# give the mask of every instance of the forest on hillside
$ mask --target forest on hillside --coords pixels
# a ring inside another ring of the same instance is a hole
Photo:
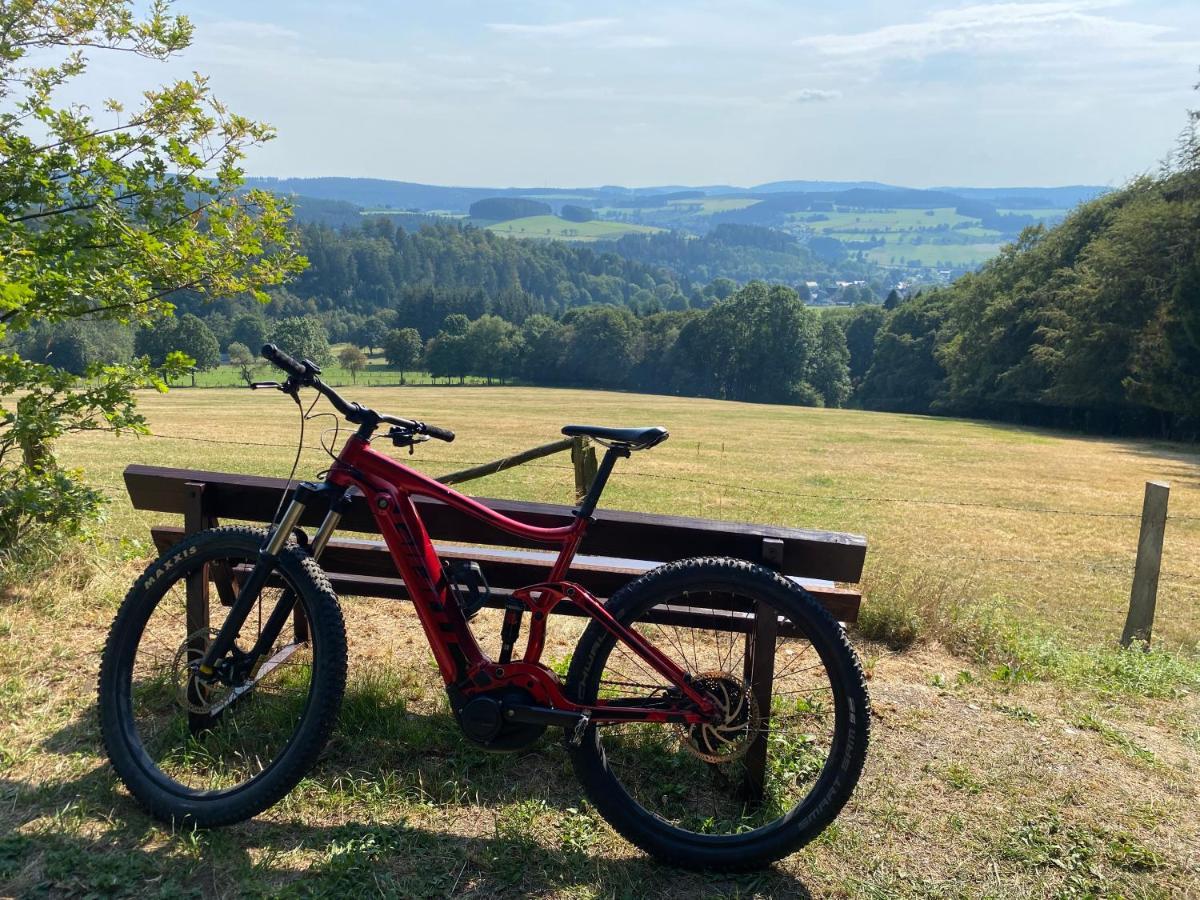
[[[755,225],[722,223],[697,238],[677,231],[626,235],[614,241],[594,244],[597,251],[615,253],[627,259],[672,270],[689,279],[704,283],[723,277],[744,283],[753,280],[764,280],[798,286],[809,280],[828,283],[837,279],[863,280],[881,275],[877,268],[850,258],[846,250],[837,241],[833,256],[822,256],[800,242],[795,236],[773,229]]]
[[[948,286],[902,295],[869,282],[840,289],[857,306],[818,313],[808,306],[804,281],[791,286],[764,283],[799,265],[821,274],[820,262],[791,236],[757,226],[723,223],[701,239],[654,233],[593,245],[507,239],[468,225],[432,222],[410,231],[384,216],[342,229],[311,223],[298,225],[299,248],[309,265],[262,305],[246,296],[210,301],[184,293],[177,298],[177,319],[138,336],[114,321],[36,325],[9,339],[25,357],[81,372],[91,363],[163,358],[170,349],[182,349],[202,367],[215,366],[234,343],[252,348],[265,337],[299,341],[301,349],[321,356],[331,342],[393,350],[397,366],[422,365],[438,377],[466,377],[650,391],[746,400],[986,417],[1095,430],[1194,436],[1200,431],[1200,149],[1191,131],[1161,173],[1082,204],[1057,227],[1029,226],[998,257]],[[708,277],[713,258],[751,283]]]
[[[1200,431],[1200,148],[1193,115],[1191,128],[1159,176],[1140,178],[1124,188],[1080,206],[1054,229],[1029,228],[995,260],[946,287],[911,298],[890,315],[877,334],[871,366],[857,393],[857,401],[868,408],[1002,418],[1014,421],[1101,430],[1195,437]]]

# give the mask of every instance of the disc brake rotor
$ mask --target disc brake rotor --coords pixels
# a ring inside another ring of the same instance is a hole
[[[196,670],[210,643],[217,634],[217,630],[210,628],[201,628],[189,635],[176,652],[172,666],[173,678],[176,689],[176,699],[180,706],[191,713],[210,714],[223,702],[231,690],[230,686],[215,682],[202,681],[196,677]]]
[[[708,763],[723,764],[737,760],[748,751],[759,731],[761,723],[757,703],[753,693],[743,681],[726,672],[707,672],[694,677],[692,684],[712,699],[720,715],[719,721],[692,725],[685,728],[683,738],[684,747],[693,755]]]

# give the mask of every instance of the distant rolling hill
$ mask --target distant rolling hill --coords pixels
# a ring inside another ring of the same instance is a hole
[[[991,257],[1029,225],[1054,225],[1072,208],[1109,190],[1100,186],[906,188],[873,181],[847,182],[804,180],[775,181],[750,187],[665,185],[637,188],[619,186],[502,188],[436,185],[368,178],[324,177],[320,178],[251,178],[249,184],[293,197],[298,220],[343,227],[361,221],[364,215],[388,216],[409,230],[450,217],[511,237],[576,241],[604,241],[619,252],[633,249],[615,244],[622,236],[674,231],[685,237],[703,236],[724,225],[769,228],[789,235],[818,257],[842,267],[877,265],[919,277],[932,274],[942,279],[974,268]],[[574,221],[572,216],[582,208],[591,221]],[[637,252],[658,255],[664,249],[656,245]],[[471,209],[495,211],[488,215],[470,215]],[[762,265],[771,272],[778,268],[774,259]]]
[[[975,188],[971,187],[939,187],[931,189],[967,198],[988,201],[1001,208],[1015,209],[1020,208],[1054,208],[1067,210],[1110,191],[1107,187],[1088,185],[1073,185],[1071,186],[1048,187]]]

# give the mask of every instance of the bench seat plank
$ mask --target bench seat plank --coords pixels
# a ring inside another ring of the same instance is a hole
[[[369,596],[393,599],[409,598],[384,542],[353,538],[333,538],[322,555],[321,563],[337,593],[352,596]],[[520,551],[497,548],[435,545],[442,560],[476,560],[495,591],[492,606],[500,607],[510,590],[539,582],[547,576],[554,554],[541,551]],[[580,556],[567,576],[600,598],[606,598],[630,581],[662,563],[652,561]],[[795,577],[838,620],[847,623],[856,622],[861,598],[859,591]],[[184,528],[176,526],[154,526],[151,535],[158,550],[164,551],[185,538]],[[727,610],[730,614],[749,616],[749,610]],[[742,625],[733,630],[747,631]]]

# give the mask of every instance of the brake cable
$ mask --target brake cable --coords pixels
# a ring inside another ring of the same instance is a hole
[[[273,523],[279,520],[285,502],[289,496],[304,446],[305,424],[312,410],[321,396],[319,391],[306,412],[299,397],[299,385],[293,391],[288,391],[285,385],[280,389],[293,398],[300,412],[300,427],[298,444],[296,454],[286,483],[272,519]]]

